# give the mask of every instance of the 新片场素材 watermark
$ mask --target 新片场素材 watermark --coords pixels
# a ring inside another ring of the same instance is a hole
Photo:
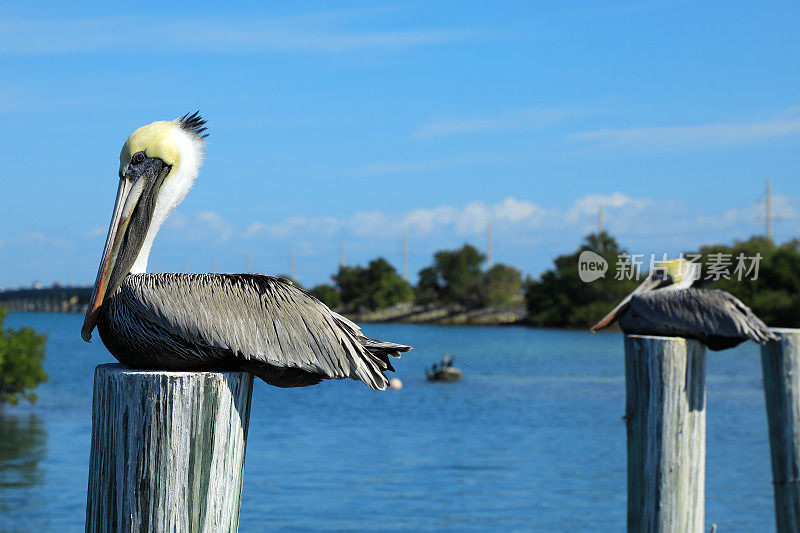
[[[687,263],[700,263],[704,268],[705,275],[702,279],[708,281],[717,281],[721,279],[742,281],[746,279],[753,280],[758,280],[760,262],[762,257],[760,253],[750,256],[740,253],[736,255],[718,252],[707,255],[703,264],[701,254],[680,254],[678,259],[683,260]],[[624,253],[617,256],[614,273],[614,279],[619,281],[628,280],[639,280],[644,273],[653,272],[661,263],[669,260],[668,254],[628,254]],[[588,283],[604,277],[609,268],[608,261],[600,255],[586,249],[580,255],[578,261],[578,272],[581,280]],[[680,263],[680,267],[685,267],[684,263]],[[649,267],[646,271],[645,266]]]

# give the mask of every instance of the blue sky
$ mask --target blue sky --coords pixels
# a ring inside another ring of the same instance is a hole
[[[0,286],[23,286],[34,282],[90,283],[94,279],[116,189],[119,148],[135,127],[198,109],[210,121],[206,163],[191,193],[162,229],[151,255],[151,271],[246,271],[249,254],[258,273],[287,273],[294,245],[298,278],[305,284],[324,282],[337,266],[343,239],[352,265],[383,255],[400,268],[404,228],[410,237],[412,282],[435,250],[469,242],[484,249],[487,219],[494,220],[495,258],[535,275],[547,268],[555,255],[573,250],[596,223],[598,204],[604,203],[606,227],[632,252],[675,253],[709,242],[727,242],[763,232],[762,206],[765,179],[773,182],[777,241],[795,237],[800,223],[800,76],[799,5],[759,5],[749,2],[374,2],[244,4],[196,2],[187,5],[86,3],[0,4]]]

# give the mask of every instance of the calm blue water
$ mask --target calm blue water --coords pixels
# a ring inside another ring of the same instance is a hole
[[[626,502],[623,357],[621,335],[533,329],[366,324],[367,335],[412,344],[416,348],[396,364],[404,389],[379,393],[351,381],[331,382],[305,389],[275,389],[257,381],[252,408],[240,529],[245,532],[269,529],[338,530],[396,530],[405,529],[624,531]],[[38,404],[8,409],[0,421],[0,531],[83,531],[90,436],[93,366],[113,360],[99,341],[86,345],[79,337],[81,315],[10,314],[7,327],[31,326],[49,335],[46,367],[51,381],[40,387]],[[722,531],[773,530],[772,488],[758,349],[752,344],[708,356],[707,525],[716,522]],[[453,353],[466,378],[454,384],[428,384],[422,369],[446,352]]]

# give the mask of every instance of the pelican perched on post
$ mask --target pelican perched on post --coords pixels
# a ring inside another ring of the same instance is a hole
[[[363,335],[358,326],[284,279],[260,275],[221,274],[146,273],[149,253],[157,232],[173,209],[182,202],[198,175],[203,157],[204,121],[197,113],[171,121],[159,121],[139,128],[126,140],[120,155],[119,184],[112,219],[81,335],[88,342],[96,325],[105,346],[122,363],[130,367],[173,370],[234,369],[247,371],[278,387],[312,386],[324,379],[356,378],[374,389],[384,390],[388,382],[383,372],[393,369],[388,357],[410,350],[409,346],[375,340]]]
[[[749,339],[760,344],[777,338],[761,320],[744,304],[730,293],[720,290],[709,290],[697,287],[701,276],[701,264],[680,259],[661,262],[643,283],[627,296],[599,322],[591,328],[592,332],[609,326],[618,320],[622,331],[629,334],[672,336],[696,339],[702,342],[712,350],[720,350],[733,347]]]

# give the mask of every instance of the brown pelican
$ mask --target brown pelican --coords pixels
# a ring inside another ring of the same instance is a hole
[[[139,128],[126,140],[120,155],[119,184],[110,227],[81,336],[88,343],[96,324],[104,345],[120,362],[131,367],[180,370],[205,369],[238,369],[248,371],[277,387],[314,385],[323,379],[358,379],[372,388],[382,390],[388,383],[383,371],[393,369],[388,358],[409,350],[409,346],[375,340],[363,335],[358,326],[286,280],[262,275],[214,274],[146,273],[149,252],[160,226],[185,197],[198,174],[203,156],[204,120],[196,113],[171,121],[159,121]]]
[[[749,339],[761,344],[777,338],[759,318],[736,297],[725,291],[699,288],[701,264],[678,259],[660,263],[640,286],[627,296],[599,322],[591,328],[592,332],[609,326],[618,320],[623,333],[685,337],[699,340],[712,350],[720,350],[733,347]]]

